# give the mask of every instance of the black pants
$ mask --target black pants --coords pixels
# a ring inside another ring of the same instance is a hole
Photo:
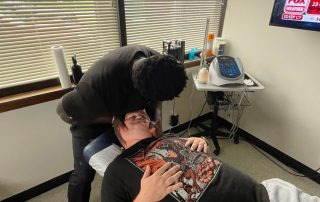
[[[91,168],[89,164],[85,160],[83,155],[83,151],[84,147],[88,144],[95,138],[104,132],[111,138],[114,139],[115,137],[113,130],[112,125],[108,124],[95,124],[89,125],[73,124],[70,129],[72,134],[72,138],[74,162],[74,170],[71,175],[69,180],[68,193],[68,202],[88,202],[90,197],[91,188],[91,184],[94,178],[95,174],[95,170]]]

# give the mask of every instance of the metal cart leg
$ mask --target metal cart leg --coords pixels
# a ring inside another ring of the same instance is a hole
[[[213,141],[215,148],[214,153],[215,155],[219,155],[220,151],[220,147],[217,139],[217,134],[218,122],[217,124],[218,118],[218,112],[219,106],[215,104],[214,107],[213,114],[212,112],[211,125],[210,136]]]

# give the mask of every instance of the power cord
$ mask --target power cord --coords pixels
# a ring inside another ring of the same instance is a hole
[[[173,100],[173,105],[172,114],[173,112],[172,116],[174,116],[175,112],[175,97]],[[169,131],[170,134],[173,127],[172,125]],[[178,122],[178,127],[180,124],[178,120]]]
[[[174,116],[175,110],[175,97],[173,100],[173,112],[172,112]]]
[[[190,137],[190,130],[189,130],[192,123],[193,117],[193,112],[192,103],[192,99],[194,92],[195,87],[195,83],[193,83],[193,86],[191,94],[189,100],[189,106],[191,113],[190,121],[187,129],[189,137]]]
[[[296,174],[299,172],[290,167],[290,170],[291,168],[293,172],[290,171],[285,168],[278,163],[274,160],[272,159],[262,151],[255,146],[255,145],[248,141],[247,141],[252,147],[268,159],[273,163],[283,170],[292,175],[299,177],[314,177],[312,176],[307,176],[303,174]],[[316,172],[320,170],[320,168],[319,168],[315,170],[314,171]],[[295,172],[297,173],[294,173]]]
[[[236,131],[237,133],[239,126],[238,128],[239,122],[240,120],[244,111],[246,103],[243,104],[244,100],[245,99],[250,105],[250,101],[248,99],[249,93],[248,89],[246,85],[244,85],[240,100],[239,101],[236,106],[237,113],[237,115],[235,115],[235,110],[234,108],[235,106],[232,106],[232,122],[233,124],[230,130],[230,134],[229,138],[232,139],[235,137]],[[240,96],[238,95],[233,95],[236,96]],[[232,105],[234,105],[233,102]],[[235,100],[237,99],[232,99]]]
[[[205,99],[204,103],[202,106],[201,110],[200,111],[200,112],[196,118],[200,117],[200,116],[202,113],[204,108],[207,103],[206,99]],[[204,92],[205,97],[206,98],[206,93]]]
[[[186,130],[187,130],[189,134],[188,133],[189,137],[191,136],[189,131],[191,124],[191,123],[193,119],[191,119],[189,123],[188,128],[180,132],[179,136],[181,137],[184,133]],[[196,118],[200,117],[203,111],[205,106],[207,103],[206,98],[199,113]],[[206,97],[206,93],[204,92],[205,97]]]

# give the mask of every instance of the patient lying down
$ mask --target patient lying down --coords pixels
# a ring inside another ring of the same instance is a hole
[[[143,202],[166,201],[201,201],[230,202],[234,201],[241,202],[254,202],[281,201],[271,195],[272,190],[267,190],[265,186],[256,182],[248,176],[230,167],[218,160],[207,154],[207,146],[205,142],[202,138],[192,138],[186,139],[168,135],[156,139],[156,130],[152,125],[149,118],[143,110],[135,112],[129,113],[122,117],[115,117],[114,127],[117,137],[122,145],[125,149],[108,167],[104,175],[101,193],[103,202],[113,202],[128,201]],[[320,202],[319,198],[306,195],[305,196],[309,197],[307,201],[315,201]],[[292,201],[289,197],[286,201]]]

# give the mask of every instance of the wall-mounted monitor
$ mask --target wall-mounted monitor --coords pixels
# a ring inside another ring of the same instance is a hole
[[[270,21],[270,25],[277,26],[286,27],[309,30],[320,31],[320,0],[275,0],[275,1]]]

